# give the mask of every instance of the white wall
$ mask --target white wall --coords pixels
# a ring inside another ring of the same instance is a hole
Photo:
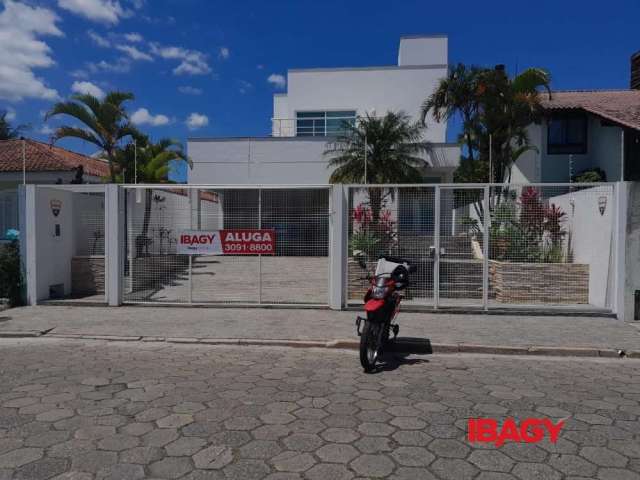
[[[319,137],[311,138],[275,138],[229,139],[192,139],[188,141],[188,153],[193,162],[193,168],[188,171],[188,183],[193,184],[237,185],[246,184],[285,184],[327,184],[332,170],[328,165],[328,158],[323,155],[327,139]],[[458,145],[443,144],[435,145],[433,154],[429,155],[428,160],[435,167],[426,171],[426,176],[439,178],[443,181],[450,181],[451,173],[458,163],[460,152]]]
[[[407,36],[401,37],[399,50],[398,61],[398,66],[421,65],[448,65],[448,40],[447,36],[441,35],[439,36]]]
[[[354,110],[358,116],[374,112],[376,116],[383,116],[389,111],[404,111],[418,121],[421,103],[436,87],[440,79],[445,77],[447,73],[446,65],[420,67],[416,66],[334,69],[288,70],[288,92],[286,97],[280,95],[274,99],[275,118],[295,119],[298,111],[309,111]],[[446,122],[437,123],[429,117],[424,139],[433,142],[446,142]],[[291,136],[296,132],[290,131]]]
[[[64,294],[71,294],[71,259],[74,254],[74,238],[75,234],[73,218],[73,193],[66,191],[49,188],[37,188],[36,193],[36,252],[37,278],[36,291],[38,300],[49,299],[49,285],[64,284]],[[58,200],[62,202],[62,207],[58,216],[54,217],[50,204],[51,200]],[[60,237],[54,236],[56,223],[60,225]]]
[[[615,210],[613,188],[607,186],[590,188],[571,193],[550,198],[548,202],[559,206],[567,215],[567,220],[564,225],[565,230],[572,232],[571,241],[574,256],[573,263],[589,264],[589,303],[598,307],[611,307],[613,300],[613,270],[614,266],[613,233]],[[604,214],[600,214],[598,202],[602,198],[606,198],[606,205]]]

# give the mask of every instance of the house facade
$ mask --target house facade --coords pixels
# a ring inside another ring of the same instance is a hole
[[[195,184],[327,184],[331,173],[327,158],[323,153],[327,145],[339,133],[345,122],[355,122],[359,116],[383,116],[389,111],[403,111],[418,121],[422,101],[435,90],[440,79],[446,76],[448,65],[448,40],[446,36],[401,37],[397,64],[392,66],[347,68],[293,69],[287,73],[287,92],[274,95],[273,114],[268,136],[244,138],[192,138],[188,140],[188,152],[194,164],[188,175],[188,182]],[[425,176],[429,182],[449,182],[459,161],[460,151],[458,145],[446,143],[447,124],[428,117],[423,139],[433,146],[432,152],[425,154]]]
[[[73,184],[78,174],[78,167],[82,167],[82,183],[102,183],[102,178],[109,175],[109,169],[106,161],[83,155],[55,146],[29,139],[0,140],[0,242],[5,240],[6,232],[11,229],[18,229],[19,220],[18,215],[18,186],[24,183],[31,184]]]
[[[528,132],[530,141],[535,148],[521,156],[512,169],[511,183],[568,182],[584,171],[598,169],[604,172],[607,181],[629,180],[634,181],[640,180],[640,52],[632,57],[630,90],[571,91],[554,91],[551,95],[545,94],[542,99],[544,114],[542,121],[529,127]]]

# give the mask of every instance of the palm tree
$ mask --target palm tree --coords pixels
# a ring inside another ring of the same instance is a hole
[[[85,128],[70,126],[62,126],[56,129],[52,138],[54,142],[60,139],[70,137],[81,139],[95,145],[103,154],[109,164],[111,182],[116,182],[116,157],[119,144],[123,139],[140,134],[130,122],[123,103],[134,98],[132,93],[114,91],[109,93],[101,100],[90,94],[80,94],[72,96],[72,100],[56,103],[46,115],[45,120],[57,115],[67,115],[81,122]]]
[[[460,63],[450,69],[446,78],[441,79],[437,88],[423,103],[421,109],[421,120],[424,125],[427,117],[430,113],[437,122],[447,121],[455,115],[460,113],[463,123],[462,143],[466,144],[468,160],[473,160],[475,148],[471,132],[478,108],[477,96],[478,76],[482,70],[475,66],[468,67]]]
[[[389,112],[383,117],[373,117],[368,115],[359,119],[356,125],[345,123],[343,133],[339,135],[333,145],[329,144],[324,153],[329,158],[328,167],[334,169],[329,179],[330,183],[359,183],[374,184],[397,183],[420,183],[424,177],[424,169],[427,165],[423,154],[429,150],[429,146],[422,138],[422,125],[411,121],[409,116],[402,112]],[[382,188],[371,188],[367,190],[372,217],[372,228],[377,226],[385,197],[391,193]],[[366,151],[366,179],[365,176],[365,149]]]
[[[136,139],[136,144],[130,143],[123,148],[117,151],[115,159],[117,165],[121,166],[121,173],[115,178],[123,183],[131,182],[135,177],[139,183],[149,184],[160,183],[174,183],[167,177],[174,162],[185,162],[192,169],[192,162],[185,152],[181,143],[175,140],[164,138],[155,143],[151,142],[148,137],[137,134]],[[141,233],[136,239],[136,248],[137,256],[142,255],[143,248],[149,243],[148,234],[151,215],[151,208],[153,200],[153,193],[152,188],[145,188],[145,208]]]
[[[0,112],[0,140],[10,140],[19,138],[24,130],[29,127],[26,125],[19,125],[13,128],[8,118],[8,112],[5,110],[0,111]]]

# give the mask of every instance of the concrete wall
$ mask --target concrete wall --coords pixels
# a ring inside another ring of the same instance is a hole
[[[571,242],[570,246],[573,252],[573,263],[583,263],[589,265],[589,304],[599,307],[608,308],[613,307],[614,297],[615,255],[614,247],[615,201],[613,188],[608,186],[590,188],[562,195],[549,198],[549,202],[558,206],[567,214],[567,218],[562,228],[571,233]],[[603,215],[599,210],[599,205],[601,201],[606,201],[606,205]],[[566,235],[565,242],[570,238]]]
[[[244,184],[278,184],[283,185],[290,184],[315,185],[328,183],[332,170],[328,165],[328,157],[323,155],[328,138],[275,138],[204,139],[192,139],[188,141],[188,153],[194,164],[188,173],[188,183],[193,184],[237,185]],[[444,144],[434,146],[434,152],[427,157],[427,161],[434,167],[426,170],[426,175],[444,182],[451,181],[452,173],[459,161],[460,150],[457,145]]]
[[[521,156],[514,166],[512,173],[512,183],[559,182],[568,182],[570,178],[570,155],[547,154],[547,121],[545,120],[539,125],[531,125],[528,129],[531,144],[537,147],[538,151],[530,151]],[[587,153],[582,155],[572,155],[572,169],[574,175],[585,169],[599,167],[606,172],[608,182],[621,180],[621,128],[614,126],[605,126],[598,117],[591,115],[588,118],[588,127]]]
[[[448,40],[447,36],[441,35],[433,36],[407,36],[401,37],[398,58],[398,65],[402,66],[441,65],[446,65],[448,62]]]
[[[37,268],[36,294],[38,300],[49,299],[49,286],[63,283],[65,295],[71,294],[71,259],[74,253],[75,234],[73,216],[73,193],[66,191],[47,188],[37,188],[36,193],[36,257],[35,261]],[[62,201],[62,207],[58,216],[54,216],[50,204],[52,200]],[[60,236],[55,236],[55,225],[60,225]]]

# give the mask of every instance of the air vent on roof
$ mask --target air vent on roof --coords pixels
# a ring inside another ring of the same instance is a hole
[[[640,90],[640,50],[631,56],[631,70],[630,89],[636,89]]]

